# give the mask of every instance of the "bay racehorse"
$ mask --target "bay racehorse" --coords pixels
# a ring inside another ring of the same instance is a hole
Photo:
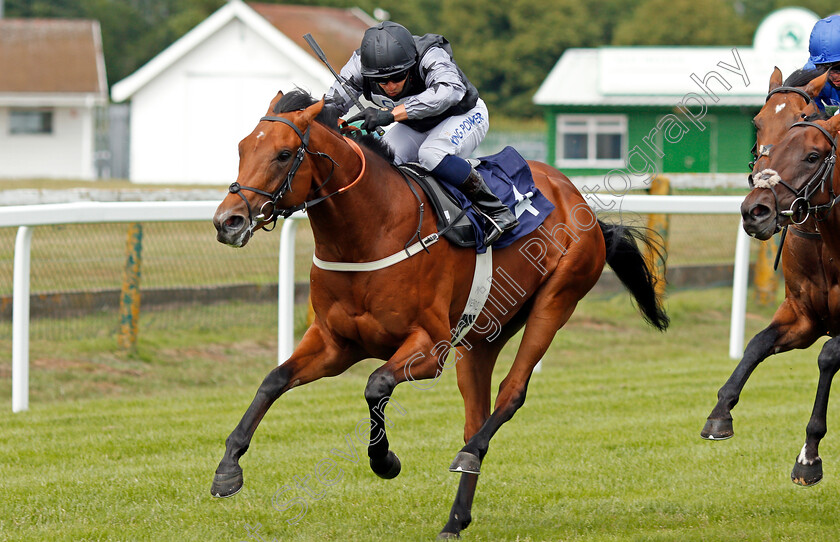
[[[805,120],[794,124],[782,140],[775,145],[767,157],[764,168],[753,179],[755,188],[746,196],[741,208],[745,231],[759,239],[767,239],[785,226],[806,238],[818,239],[819,243],[813,250],[796,253],[797,259],[784,257],[786,299],[774,317],[773,323],[750,342],[746,350],[778,352],[811,346],[819,337],[831,336],[823,346],[818,357],[819,377],[815,401],[807,427],[805,444],[795,462],[791,477],[795,483],[806,486],[819,482],[823,476],[822,462],[818,452],[819,443],[826,434],[826,413],[832,378],[840,367],[840,259],[840,215],[835,206],[840,199],[836,195],[840,188],[840,177],[835,166],[837,158],[837,135],[840,128],[840,117],[836,116],[828,120]]]
[[[305,205],[315,241],[315,255],[322,263],[311,268],[310,285],[315,318],[289,359],[268,373],[242,419],[227,439],[225,453],[216,471],[211,493],[218,498],[235,494],[244,485],[240,462],[262,417],[277,398],[290,389],[327,376],[339,375],[358,361],[372,357],[386,362],[371,374],[364,392],[371,418],[369,453],[370,468],[383,479],[398,476],[401,466],[387,439],[384,408],[399,382],[438,378],[444,369],[454,327],[467,301],[476,261],[475,249],[460,248],[443,240],[398,263],[376,270],[345,272],[322,269],[324,262],[371,262],[404,254],[409,242],[435,233],[434,220],[421,221],[423,208],[430,208],[426,197],[415,193],[394,165],[370,148],[341,136],[323,103],[298,90],[274,97],[266,115],[239,145],[239,175],[213,217],[219,242],[243,247],[256,230]],[[606,261],[632,293],[645,319],[663,331],[669,322],[655,291],[655,280],[636,243],[640,231],[600,222],[567,178],[546,164],[529,162],[536,186],[556,207],[540,228],[506,248],[493,251],[493,277],[489,302],[454,353],[458,385],[465,403],[465,444],[449,469],[462,475],[456,498],[440,537],[455,539],[468,524],[480,466],[493,435],[523,404],[532,370],[547,350],[556,332],[567,322],[578,302],[598,280]],[[491,374],[500,350],[524,325],[524,335],[509,372],[501,384],[491,411]]]
[[[829,331],[822,319],[832,283],[813,271],[823,268],[815,263],[824,259],[824,248],[812,217],[807,225],[796,225],[780,215],[774,226],[788,229],[793,235],[786,237],[784,229],[780,247],[782,267],[785,283],[785,298],[774,315],[770,324],[748,343],[743,357],[727,381],[718,391],[718,400],[701,432],[702,437],[711,440],[724,440],[732,437],[734,433],[731,410],[738,403],[740,395],[748,379],[757,366],[770,355],[794,349],[806,348]],[[749,234],[763,207],[753,207],[753,201],[768,192],[766,184],[754,182],[768,166],[775,145],[787,135],[792,125],[806,116],[815,116],[818,112],[813,100],[825,84],[827,74],[812,71],[798,70],[782,83],[782,72],[776,67],[770,78],[769,90],[765,104],[753,120],[756,130],[756,144],[753,149],[754,158],[749,179],[752,190],[742,205],[742,211],[745,229]],[[797,468],[792,475],[793,482],[808,485],[820,480],[816,473],[803,478]]]

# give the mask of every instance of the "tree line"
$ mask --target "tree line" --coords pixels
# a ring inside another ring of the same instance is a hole
[[[824,17],[837,9],[835,0],[620,0],[464,0],[297,0],[293,2],[261,0],[265,3],[288,3],[349,8],[358,7],[372,15],[377,8],[386,11],[391,19],[404,25],[417,35],[429,32],[443,34],[452,43],[456,59],[493,111],[520,118],[540,114],[531,101],[533,94],[566,48],[614,45],[749,45],[760,20],[773,10],[790,5],[805,7]],[[109,86],[128,76],[223,5],[226,0],[4,0],[6,18],[93,18],[100,21]],[[345,59],[330,59],[335,65],[342,65]]]

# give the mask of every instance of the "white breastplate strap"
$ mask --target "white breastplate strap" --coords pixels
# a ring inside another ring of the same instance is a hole
[[[438,233],[436,232],[429,235],[406,249],[385,258],[368,262],[331,262],[322,260],[313,254],[313,261],[314,265],[322,269],[330,271],[351,272],[362,272],[380,270],[388,267],[407,259],[423,250],[425,245],[427,247],[436,243],[439,239]]]
[[[470,330],[483,309],[488,298],[492,283],[492,247],[488,247],[485,253],[476,255],[476,262],[475,271],[469,295],[465,308],[454,330],[452,330],[451,345],[456,346]]]

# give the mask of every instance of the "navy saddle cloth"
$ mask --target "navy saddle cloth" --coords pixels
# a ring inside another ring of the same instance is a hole
[[[519,218],[519,225],[506,233],[493,244],[494,248],[503,248],[535,230],[556,207],[536,189],[527,161],[513,148],[509,146],[494,155],[479,158],[480,163],[476,168],[482,175],[489,188]],[[475,247],[478,253],[485,253],[484,238],[484,219],[472,206],[470,200],[458,190],[433,178],[430,173],[416,164],[404,164],[399,168],[420,186],[426,194],[436,214],[438,230],[443,232],[446,239],[459,247]]]

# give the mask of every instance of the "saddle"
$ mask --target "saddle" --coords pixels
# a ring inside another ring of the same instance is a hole
[[[519,225],[513,229],[504,233],[492,246],[496,249],[504,248],[538,228],[555,207],[536,187],[527,161],[513,147],[508,147],[493,155],[468,160],[482,175],[489,188],[518,217]],[[484,234],[483,218],[472,206],[472,201],[456,189],[439,182],[425,169],[414,162],[397,166],[408,185],[418,198],[414,185],[419,185],[428,198],[437,216],[437,223],[439,234],[456,246],[464,248],[474,248],[479,255],[488,249],[483,245]]]
[[[460,202],[444,185],[436,179],[425,169],[414,163],[398,165],[399,170],[403,173],[407,180],[413,181],[423,190],[432,206],[437,219],[438,231],[451,243],[459,247],[466,248],[476,247],[476,234],[468,215],[468,209],[463,209]]]

